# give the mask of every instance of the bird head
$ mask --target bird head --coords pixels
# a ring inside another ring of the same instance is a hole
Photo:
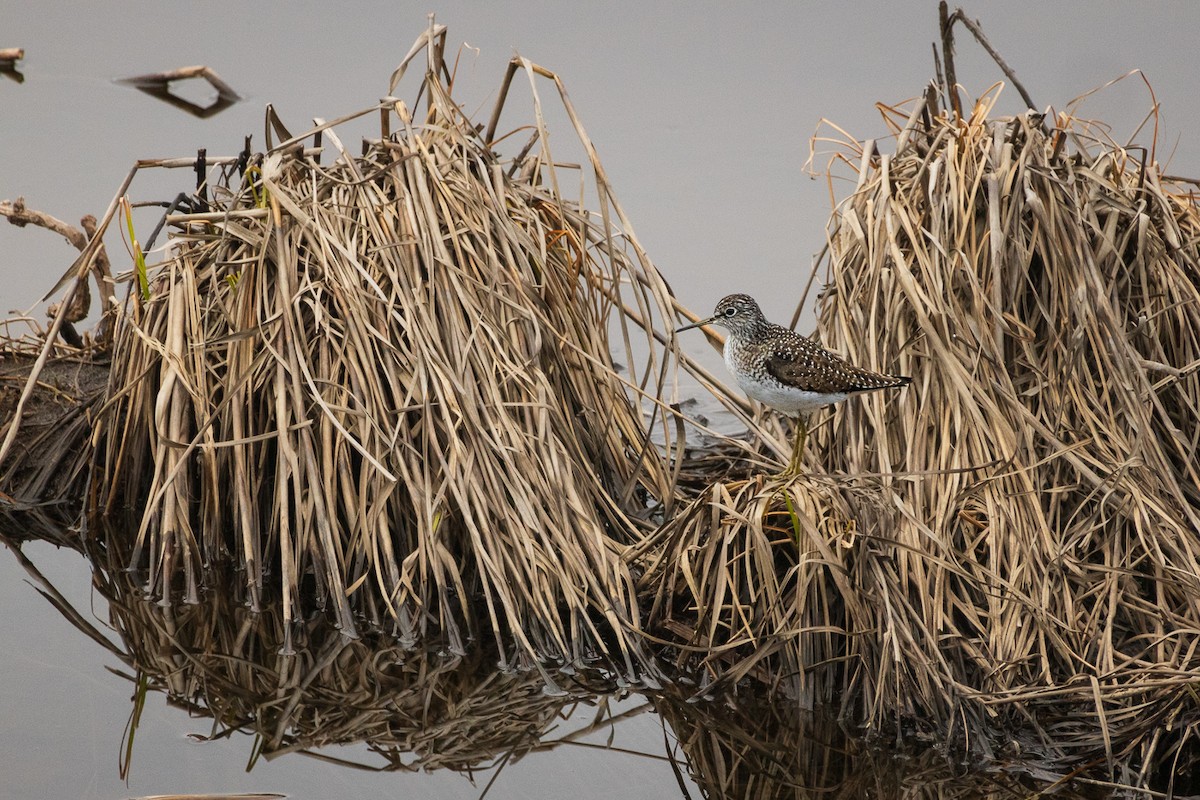
[[[723,298],[717,303],[712,316],[676,329],[677,332],[711,324],[721,325],[732,333],[748,332],[765,323],[765,319],[756,301],[747,294],[732,294]]]

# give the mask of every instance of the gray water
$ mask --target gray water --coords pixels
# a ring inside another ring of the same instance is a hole
[[[828,186],[803,171],[811,136],[825,117],[861,139],[886,135],[874,103],[897,103],[920,93],[933,74],[930,44],[936,34],[936,4],[930,0],[846,4],[596,3],[205,3],[117,2],[101,5],[1,1],[0,47],[25,47],[24,85],[0,77],[0,200],[24,196],[28,205],[72,222],[87,213],[101,216],[130,166],[138,158],[236,154],[248,132],[261,149],[264,105],[271,102],[293,129],[369,106],[386,93],[389,75],[435,10],[453,48],[462,43],[456,90],[467,108],[486,118],[507,61],[515,51],[560,74],[643,244],[683,301],[702,312],[731,290],[756,294],[771,318],[789,319],[822,236],[829,209]],[[139,733],[129,786],[117,777],[118,750],[133,687],[105,669],[113,659],[68,624],[26,580],[12,556],[0,553],[0,798],[114,798],[166,793],[273,791],[304,798],[338,796],[475,797],[484,786],[455,773],[369,774],[294,756],[260,763],[248,774],[249,737],[200,744],[186,737],[211,726],[150,696]],[[1194,91],[1194,36],[1200,28],[1200,3],[1014,2],[969,6],[1042,109],[1064,110],[1071,100],[1135,69],[1143,69],[1161,106],[1158,155],[1174,174],[1200,176],[1200,99]],[[678,782],[665,760],[662,721],[643,713],[614,726],[614,744],[649,756],[575,747],[531,755],[507,767],[487,797],[678,797]],[[0,224],[0,308],[45,314],[37,301],[72,262],[75,252],[47,231]],[[215,117],[199,120],[112,80],[193,64],[208,64],[247,99]],[[1128,139],[1152,106],[1146,85],[1135,75],[1091,98],[1078,113],[1112,122],[1116,140]],[[34,543],[26,549],[76,605],[106,620],[104,604],[90,594],[90,569],[79,556]],[[1002,75],[960,29],[957,74],[968,98],[982,93]],[[134,183],[134,200],[172,197],[181,187],[159,175]],[[1000,109],[1019,111],[1019,97],[1010,88],[1001,96]],[[572,136],[559,117],[550,119],[560,141]],[[114,260],[123,249],[115,235],[107,243]]]

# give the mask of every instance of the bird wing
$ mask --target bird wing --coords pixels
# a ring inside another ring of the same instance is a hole
[[[829,354],[822,351],[810,342],[803,340],[804,346],[792,341],[787,346],[775,348],[764,361],[766,372],[785,385],[812,392],[835,392],[841,390],[838,380],[838,372],[848,366],[839,359],[832,360]]]
[[[910,379],[904,377],[884,375],[849,364],[842,358],[821,348],[807,339],[788,341],[787,346],[775,348],[764,361],[765,370],[783,384],[807,391],[827,393],[852,393],[907,385]]]

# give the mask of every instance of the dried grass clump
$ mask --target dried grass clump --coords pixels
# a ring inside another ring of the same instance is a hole
[[[36,383],[23,402],[31,367],[38,359],[45,342],[37,333],[30,332],[19,338],[13,335],[13,320],[9,320],[0,339],[0,439],[15,421],[17,406],[23,406],[22,436],[11,444],[11,456],[0,463],[0,503],[5,511],[22,510],[35,507],[52,511],[56,506],[76,512],[87,483],[91,418],[103,400],[107,383],[107,365],[97,365],[91,354],[82,354],[73,348],[53,348],[43,364]]]
[[[1200,216],[1189,187],[1171,183],[1145,149],[1121,147],[1073,116],[992,118],[989,96],[963,121],[942,113],[925,128],[915,111],[899,129],[895,155],[859,151],[858,189],[838,208],[831,227],[830,284],[819,305],[822,340],[854,359],[874,363],[896,352],[916,377],[911,391],[886,408],[876,400],[849,407],[815,437],[823,465],[845,474],[892,473],[889,503],[902,510],[893,529],[878,531],[896,571],[868,615],[846,619],[847,632],[876,632],[848,640],[850,701],[874,725],[899,714],[936,719],[945,731],[957,727],[953,720],[1004,720],[1033,728],[1045,748],[1072,763],[1101,753],[1126,765],[1125,778],[1141,783],[1181,747],[1180,768],[1197,753],[1191,731],[1200,718],[1194,699],[1183,701],[1200,670],[1194,642],[1200,619]]]
[[[939,741],[960,738],[984,754],[1015,740],[1065,769],[1102,762],[1125,784],[1166,786],[1164,776],[1194,774],[1200,749],[1192,733],[1200,718],[1193,687],[1200,672],[1200,457],[1200,216],[1190,188],[1164,176],[1151,151],[1119,146],[1077,117],[992,117],[990,96],[966,120],[921,104],[894,115],[895,153],[844,141],[837,160],[853,167],[854,192],[835,208],[826,265],[829,283],[818,304],[818,339],[856,364],[914,375],[913,386],[894,397],[866,396],[821,416],[807,456],[812,473],[800,482],[717,486],[665,526],[652,625],[681,648],[698,647],[707,669],[728,676],[799,671],[803,699],[838,701],[844,717],[885,733],[911,725]],[[836,520],[858,534],[846,549],[827,523]],[[776,438],[766,426],[753,426],[764,441]],[[813,507],[780,503],[805,496]]]
[[[472,638],[495,639],[508,659],[514,651],[578,663],[603,653],[625,661],[641,647],[635,584],[622,554],[675,495],[663,455],[650,439],[674,440],[658,399],[666,371],[652,329],[672,313],[668,291],[627,230],[609,220],[619,213],[590,144],[561,94],[594,168],[602,213],[589,213],[564,198],[538,105],[533,137],[516,159],[501,159],[493,134],[472,123],[451,100],[440,26],[410,53],[427,55],[423,113],[391,97],[379,106],[384,128],[357,158],[344,151],[329,124],[281,144],[213,190],[211,212],[174,215],[171,256],[149,269],[146,291],[133,297],[115,329],[111,401],[97,424],[94,511],[111,512],[137,497],[135,565],[148,565],[152,593],[198,600],[201,567],[231,558],[243,564],[251,605],[258,608],[266,581],[279,580],[287,622],[325,604],[348,633],[362,624],[392,630],[407,644],[442,636],[460,654]],[[511,78],[523,69],[536,93],[541,68],[515,60],[491,123],[495,128]],[[314,135],[341,153],[326,165],[301,142]],[[624,354],[631,374],[618,372],[612,353]]]
[[[790,480],[758,477],[747,481],[716,482],[660,529],[655,536],[654,558],[647,558],[642,583],[654,599],[647,612],[655,625],[669,634],[676,648],[676,667],[711,672],[728,685],[749,675],[766,684],[800,692],[802,705],[811,709],[818,701],[830,702],[834,675],[841,670],[842,640],[836,634],[846,614],[843,604],[870,602],[849,579],[860,529],[873,530],[890,527],[887,512],[855,516],[844,487],[824,476],[813,475]]]

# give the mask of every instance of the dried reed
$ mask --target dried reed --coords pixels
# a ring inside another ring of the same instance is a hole
[[[597,160],[592,162],[602,213],[590,213],[562,197],[536,91],[538,76],[555,76],[519,59],[507,78],[525,72],[535,90],[535,138],[518,158],[505,161],[450,98],[441,26],[425,35],[409,57],[427,55],[421,116],[393,97],[380,104],[382,135],[356,157],[343,150],[331,124],[278,145],[246,170],[212,182],[212,211],[172,216],[172,255],[149,268],[145,290],[134,293],[116,325],[110,401],[97,423],[94,512],[113,512],[134,499],[137,540],[130,560],[149,566],[151,592],[198,601],[202,567],[230,558],[243,564],[251,606],[258,609],[267,580],[280,582],[286,622],[326,604],[346,632],[383,627],[408,644],[441,637],[460,655],[474,638],[496,639],[503,653],[579,662],[607,654],[632,673],[643,667],[635,582],[623,554],[675,496],[665,457],[650,437],[671,445],[675,432],[660,398],[667,371],[654,333],[673,312],[668,291],[628,231],[608,219],[620,215]],[[313,135],[332,144],[339,158],[325,166],[299,144]],[[626,353],[633,374],[618,373],[612,352]],[[576,122],[586,152],[595,153]]]
[[[1181,732],[1169,747],[1185,744],[1196,710],[1178,702],[1200,667],[1193,643],[1200,624],[1200,278],[1200,215],[1189,188],[1165,180],[1150,154],[1097,136],[1097,127],[1064,114],[1049,124],[1037,115],[992,119],[990,95],[962,122],[942,116],[926,131],[903,127],[895,155],[864,160],[860,188],[839,208],[832,230],[831,286],[821,300],[822,334],[835,346],[869,361],[898,353],[919,371],[920,388],[885,411],[878,403],[851,409],[817,437],[827,466],[852,474],[901,472],[888,480],[898,523],[880,534],[892,564],[875,579],[897,601],[857,620],[853,628],[892,632],[853,648],[864,666],[853,679],[862,699],[892,696],[889,677],[926,664],[929,680],[906,682],[905,706],[947,720],[964,709],[981,718],[1015,714],[1047,732],[1047,745],[1073,763],[1091,755],[1126,756],[1126,779],[1141,784],[1169,749],[1160,729],[1166,722]],[[862,710],[877,722],[903,708],[892,701],[866,700]]]
[[[78,512],[79,498],[85,493],[92,416],[104,399],[108,373],[106,364],[97,364],[93,354],[82,354],[72,348],[63,348],[44,364],[24,412],[23,437],[13,445],[12,456],[0,466],[0,498],[10,510],[61,506],[67,519]],[[30,373],[30,367],[45,344],[44,338],[34,333],[15,338],[10,327],[7,337],[0,337],[0,433],[13,423],[15,410]]]
[[[647,584],[657,596],[653,624],[716,674],[799,674],[805,702],[834,699],[845,718],[882,733],[914,726],[941,741],[959,738],[987,756],[1011,739],[1031,735],[1038,749],[1065,770],[1097,761],[1122,784],[1165,786],[1164,776],[1196,774],[1200,613],[1200,216],[1190,187],[1165,177],[1149,151],[1119,145],[1098,134],[1099,127],[1069,115],[992,117],[990,95],[964,120],[944,111],[923,119],[924,104],[886,113],[895,130],[895,153],[844,140],[835,163],[851,165],[854,190],[836,209],[829,230],[828,285],[818,302],[818,335],[825,345],[862,365],[914,375],[911,390],[891,400],[876,395],[839,409],[814,434],[804,481],[719,484],[665,526]]]

